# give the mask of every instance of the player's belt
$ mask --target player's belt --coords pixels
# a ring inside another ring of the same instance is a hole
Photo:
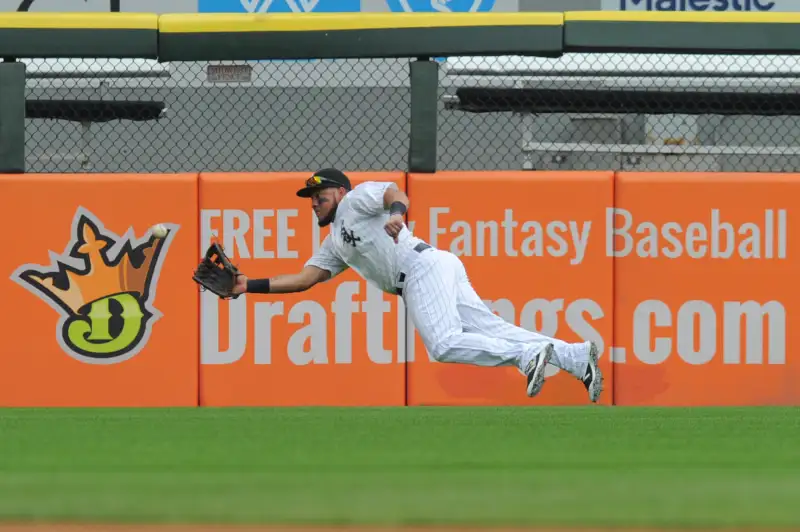
[[[397,295],[402,297],[404,283],[406,276],[405,272],[400,272],[397,281],[396,285]],[[422,242],[414,246],[413,250],[418,253],[421,253],[427,249],[432,248],[429,244]]]

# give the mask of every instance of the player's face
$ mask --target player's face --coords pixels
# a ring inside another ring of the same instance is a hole
[[[338,188],[328,188],[315,192],[311,197],[312,207],[318,219],[318,226],[324,227],[330,224],[334,219],[337,208],[343,194],[344,189]]]

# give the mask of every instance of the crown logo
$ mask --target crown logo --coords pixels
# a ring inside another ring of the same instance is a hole
[[[69,355],[83,362],[109,364],[127,360],[139,352],[147,342],[153,325],[162,315],[153,306],[158,278],[164,257],[179,226],[165,223],[169,233],[163,238],[157,238],[148,231],[141,239],[135,239],[132,227],[122,238],[109,231],[92,213],[83,208],[79,208],[72,221],[72,239],[61,256],[51,252],[51,265],[47,267],[28,264],[17,269],[12,276],[13,280],[45,301],[61,315],[58,327],[57,338],[60,346]]]

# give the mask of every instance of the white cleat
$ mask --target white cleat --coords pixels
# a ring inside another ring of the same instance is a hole
[[[533,358],[524,371],[527,376],[527,395],[532,398],[539,393],[544,383],[544,375],[546,367],[554,353],[554,348],[553,344],[547,344],[542,351]]]
[[[588,392],[590,400],[595,403],[599,400],[600,395],[603,389],[603,376],[598,364],[598,350],[595,342],[587,342],[589,345],[588,363],[585,375],[580,379],[586,388]]]

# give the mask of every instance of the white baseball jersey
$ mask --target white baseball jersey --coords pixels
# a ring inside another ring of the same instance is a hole
[[[330,231],[315,254],[305,263],[329,271],[332,278],[349,267],[387,293],[396,294],[396,285],[398,276],[414,246],[423,241],[416,237],[405,226],[398,236],[397,244],[385,231],[384,226],[390,216],[388,211],[384,206],[384,194],[390,188],[397,188],[394,182],[365,182],[354,187],[340,202]]]

